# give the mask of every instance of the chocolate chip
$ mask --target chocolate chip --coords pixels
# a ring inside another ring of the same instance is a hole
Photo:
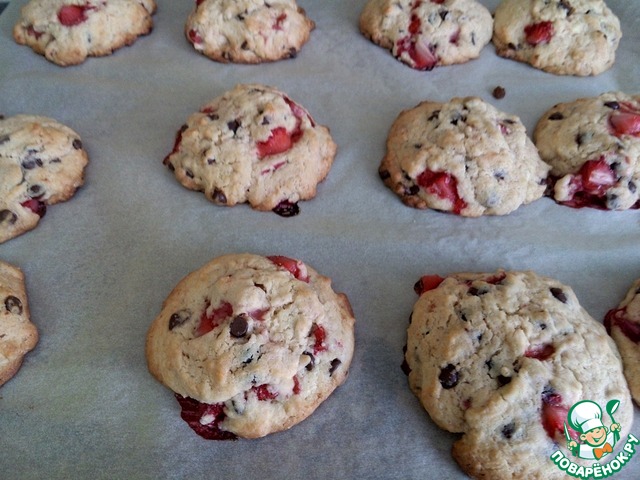
[[[558,3],[558,7],[563,9],[567,12],[567,16],[570,16],[574,11],[573,7],[572,7],[568,1],[564,0],[560,0]]]
[[[428,121],[430,121],[438,119],[440,112],[440,110],[436,110],[431,113],[432,114],[428,117]]]
[[[636,185],[633,181],[629,181],[628,186],[628,188],[631,193],[635,193],[637,189]]]
[[[240,128],[241,124],[238,120],[233,120],[229,122],[228,121],[227,125],[230,130],[233,131],[234,135],[235,135],[238,129]]]
[[[448,16],[449,12],[448,10],[440,10],[439,13],[439,15],[443,22],[446,18]]]
[[[420,187],[417,185],[412,185],[406,192],[407,195],[417,195],[420,191]]]
[[[379,176],[383,181],[389,179],[391,176],[390,172],[387,170],[379,170]]]
[[[187,169],[185,169],[185,175],[189,178],[193,179],[194,177],[194,176],[193,172]]]
[[[334,373],[341,364],[342,363],[340,359],[336,358],[331,361],[329,372],[330,376]]]
[[[480,296],[485,294],[488,293],[488,290],[484,289],[480,289],[476,287],[470,287],[468,291],[469,294],[475,296]]]
[[[550,120],[560,120],[564,119],[564,115],[562,113],[558,112],[554,112],[547,118]]]
[[[578,146],[581,146],[584,142],[586,136],[582,133],[578,133],[575,137],[575,141]]]
[[[291,47],[289,50],[288,55],[289,53],[289,58],[296,58],[298,53],[298,52],[295,47]]]
[[[41,159],[39,158],[30,157],[30,158],[25,159],[21,164],[24,169],[29,170],[33,169],[37,167],[42,167],[43,163]]]
[[[13,225],[17,220],[17,215],[13,212],[7,209],[5,209],[0,211],[0,224],[7,222],[8,224]]]
[[[550,289],[551,294],[558,300],[561,302],[566,304],[568,300],[566,295],[561,288],[554,287],[550,288]]]
[[[83,145],[81,140],[79,139],[74,139],[72,143],[73,148],[77,150],[79,150],[83,148]]]
[[[307,371],[311,371],[314,369],[316,361],[315,362],[315,357],[311,352],[305,351],[302,354],[308,356],[310,360],[308,364],[304,367]]]
[[[501,434],[506,438],[511,439],[515,431],[515,424],[512,422],[502,427]]]
[[[213,199],[216,203],[225,204],[227,203],[227,198],[223,191],[217,188],[215,188],[213,194]]]
[[[40,197],[44,194],[44,190],[42,186],[37,184],[33,184],[35,185],[31,185],[28,189],[28,193],[30,197],[35,198]]]
[[[181,310],[171,315],[168,326],[170,331],[177,327],[182,325],[189,320],[191,316],[191,311],[184,309],[186,310]]]
[[[499,375],[497,378],[498,383],[500,387],[501,387],[510,383],[512,379],[511,377],[503,376],[504,375]]]
[[[454,387],[458,384],[459,380],[459,374],[454,365],[448,364],[447,366],[442,368],[438,377],[441,384],[444,389],[450,389]]]
[[[300,212],[299,206],[295,203],[289,202],[288,200],[284,200],[276,206],[272,211],[282,217],[292,217],[298,215]]]
[[[12,313],[17,315],[21,315],[23,311],[23,306],[21,300],[11,294],[10,296],[6,297],[4,302],[6,310]]]
[[[248,43],[249,42],[245,41],[241,44],[241,49],[244,50],[248,50],[249,48]]]
[[[219,115],[215,113],[209,113],[207,116],[210,120],[215,121],[219,119]]]
[[[493,89],[492,93],[493,97],[497,99],[501,99],[505,97],[506,93],[506,90],[501,86],[497,86]]]
[[[247,334],[248,328],[248,322],[246,314],[241,314],[236,316],[231,323],[230,328],[230,333],[232,337],[238,338],[242,337]]]
[[[614,110],[618,110],[620,108],[620,104],[616,101],[610,101],[604,103],[605,106]]]

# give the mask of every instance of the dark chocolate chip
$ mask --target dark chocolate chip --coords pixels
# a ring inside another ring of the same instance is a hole
[[[501,431],[502,435],[507,439],[511,439],[515,431],[515,424],[512,422],[503,427]]]
[[[408,189],[407,194],[408,195],[417,195],[420,191],[420,187],[417,185],[413,185]]]
[[[450,364],[442,368],[439,375],[439,380],[441,384],[444,389],[450,389],[454,387],[458,384],[459,380],[459,374],[454,365]]]
[[[227,203],[227,198],[223,191],[217,188],[215,188],[213,194],[213,199],[216,203],[225,204]]]
[[[298,215],[300,212],[299,206],[295,203],[289,202],[288,200],[284,200],[276,206],[272,211],[282,217],[292,217]]]
[[[305,351],[302,354],[308,356],[310,360],[308,364],[304,367],[307,371],[311,371],[314,369],[315,365],[316,362],[315,357],[311,352]]]
[[[227,125],[230,130],[233,131],[234,135],[235,135],[238,129],[240,128],[241,124],[238,120],[233,120],[229,122],[228,121]]]
[[[631,193],[635,193],[637,189],[636,185],[633,181],[629,181],[628,186],[628,188]]]
[[[510,383],[512,379],[511,377],[503,376],[504,375],[499,375],[497,378],[498,383],[500,387],[501,387]]]
[[[37,184],[33,184],[35,185],[31,185],[28,189],[28,193],[30,197],[35,198],[40,197],[44,194],[44,190],[42,186]]]
[[[4,303],[6,310],[12,313],[17,315],[21,315],[23,311],[23,306],[21,300],[11,294],[10,296],[6,297]]]
[[[379,170],[379,176],[383,181],[389,179],[391,176],[390,172],[387,170]]]
[[[585,134],[581,133],[578,133],[575,138],[575,141],[578,146],[581,146],[584,142],[585,138]]]
[[[288,55],[289,53],[289,58],[296,58],[298,53],[297,49],[295,47],[291,47],[289,50]]]
[[[192,313],[188,310],[181,310],[171,315],[168,326],[170,331],[177,327],[180,326],[190,319]]]
[[[231,323],[230,328],[230,333],[232,337],[238,338],[242,337],[247,334],[248,328],[248,322],[246,314],[241,314],[236,316]]]
[[[558,300],[561,302],[566,304],[568,300],[566,295],[561,288],[554,287],[550,288],[550,289],[551,294]]]
[[[8,224],[13,225],[17,220],[17,215],[13,212],[7,209],[5,209],[0,211],[0,224],[7,222]]]
[[[506,95],[506,90],[501,86],[496,86],[492,92],[493,97],[497,99],[501,99],[505,97]]]
[[[550,120],[560,120],[564,119],[564,115],[562,113],[558,112],[554,112],[547,118]]]
[[[558,7],[563,9],[567,12],[567,16],[570,16],[574,11],[574,9],[567,0],[559,0],[558,5]]]
[[[439,13],[439,15],[443,22],[446,18],[448,16],[449,12],[448,10],[440,10]]]
[[[620,104],[616,101],[610,101],[604,103],[605,106],[614,110],[618,110],[620,108]]]
[[[333,374],[342,363],[340,359],[336,358],[331,361],[329,372],[330,376]]]
[[[440,110],[436,110],[431,113],[432,114],[428,117],[428,121],[430,121],[438,119],[440,112]]]
[[[22,167],[26,170],[30,170],[33,169],[37,167],[42,167],[43,163],[41,159],[33,157],[30,157],[26,159],[21,163]]]
[[[248,50],[249,48],[248,43],[249,42],[245,41],[241,44],[241,49],[244,50]]]
[[[83,145],[81,140],[79,139],[74,139],[72,143],[72,147],[77,150],[79,150],[83,148]]]
[[[185,175],[189,178],[193,179],[194,177],[194,176],[193,172],[187,169],[185,169]]]

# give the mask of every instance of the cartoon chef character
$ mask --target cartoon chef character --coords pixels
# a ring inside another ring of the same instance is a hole
[[[584,459],[599,459],[612,452],[619,435],[621,424],[613,422],[608,430],[602,422],[602,408],[596,403],[589,400],[585,400],[577,403],[572,406],[568,413],[567,418],[572,429],[581,433],[579,438],[583,443],[579,443],[569,438],[567,433],[567,445],[574,455]]]

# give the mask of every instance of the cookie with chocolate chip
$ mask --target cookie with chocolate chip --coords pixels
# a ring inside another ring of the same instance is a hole
[[[493,21],[491,14],[481,3],[475,0],[437,0],[425,1],[403,0],[368,0],[361,13],[359,23],[361,33],[372,42],[389,51],[396,59],[417,70],[430,70],[437,66],[460,64],[478,57],[481,51],[491,40]]]
[[[89,160],[79,135],[70,128],[50,118],[34,115],[18,115],[0,119],[0,244],[36,227],[49,205],[69,200],[84,182],[84,170]]]
[[[624,210],[640,208],[640,113],[640,95],[629,95],[622,92],[608,92],[595,97],[589,97],[555,105],[542,115],[536,126],[533,137],[542,159],[552,167],[549,178],[550,189],[548,193],[558,203],[576,208],[587,207],[606,210]]]
[[[229,62],[251,64],[275,61],[295,57],[309,39],[311,31],[315,28],[315,24],[306,14],[305,10],[298,6],[296,0],[198,0],[186,21],[185,30],[186,37],[197,51],[216,61],[225,63]]]
[[[87,0],[83,2],[64,0],[30,0],[21,10],[21,16],[13,30],[14,39],[18,44],[30,46],[36,53],[44,55],[46,59],[61,66],[68,66],[82,63],[90,56],[105,56],[122,47],[132,44],[140,36],[150,33],[153,27],[152,15],[156,12],[156,0]]]
[[[299,212],[298,202],[315,197],[317,186],[327,175],[333,162],[337,148],[327,127],[317,124],[307,110],[273,87],[255,84],[240,84],[205,105],[190,117],[177,134],[173,150],[164,160],[164,164],[173,172],[180,183],[189,189],[203,192],[208,200],[218,205],[231,206],[241,203],[248,203],[256,210],[273,211],[283,216],[293,216]]]
[[[15,375],[21,366],[25,355],[35,347],[38,341],[38,331],[36,326],[31,322],[25,285],[25,278],[23,273],[19,268],[0,260],[0,387]]]
[[[623,362],[625,375],[635,402],[640,406],[640,278],[634,282],[624,298],[617,307],[608,311],[604,320],[604,325],[618,347]]]
[[[161,311],[150,327],[146,343],[146,356],[151,374],[174,392],[182,407],[182,418],[200,435],[208,439],[256,438],[291,427],[306,418],[339,386],[346,380],[354,348],[354,318],[347,296],[333,291],[330,280],[299,260],[281,256],[264,257],[252,254],[231,254],[217,258],[181,280],[165,301]]]
[[[465,472],[474,478],[508,479],[519,478],[564,479],[566,474],[549,459],[554,451],[560,449],[572,460],[590,467],[594,460],[584,461],[572,455],[569,449],[564,427],[569,409],[577,402],[588,399],[604,407],[612,399],[620,402],[614,419],[622,425],[621,438],[630,430],[633,419],[633,406],[616,347],[601,323],[595,321],[581,306],[572,289],[558,281],[529,271],[521,272],[500,270],[490,273],[461,273],[443,277],[428,274],[418,281],[415,289],[420,296],[414,307],[407,333],[406,370],[410,387],[435,423],[445,430],[463,434],[453,445],[452,455]],[[577,432],[568,430],[572,439],[578,438]]]
[[[603,0],[503,0],[495,11],[493,41],[498,55],[529,64],[538,69],[558,75],[586,76],[599,74],[610,68],[615,63],[615,54],[622,35],[619,19],[608,7]]]
[[[549,167],[540,158],[534,145],[527,135],[523,124],[517,116],[502,112],[478,97],[454,98],[446,103],[426,101],[400,113],[391,127],[387,138],[386,153],[379,168],[380,177],[389,188],[398,195],[405,204],[420,209],[428,208],[470,217],[485,215],[504,215],[543,196]]]

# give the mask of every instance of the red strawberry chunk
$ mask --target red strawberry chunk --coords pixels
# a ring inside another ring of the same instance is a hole
[[[224,301],[216,308],[207,313],[209,306],[208,304],[201,316],[199,324],[196,331],[196,336],[201,336],[208,333],[221,324],[223,320],[232,316],[233,314],[233,308],[231,304],[225,301]]]
[[[564,437],[564,426],[567,419],[569,408],[564,405],[560,394],[543,392],[542,397],[542,424],[545,431],[550,438],[554,439],[558,436]],[[573,438],[578,439],[578,433],[570,429],[569,428],[570,435]]]
[[[550,21],[543,21],[525,26],[524,30],[527,43],[533,46],[548,43],[554,35],[553,23]]]
[[[305,264],[299,260],[294,259],[284,256],[268,256],[267,258],[277,265],[287,270],[297,279],[307,283],[309,282],[309,278]]]
[[[35,37],[37,41],[43,34],[43,32],[40,32],[34,29],[33,25],[30,25],[27,29],[27,34]]]
[[[628,111],[621,110],[612,112],[609,118],[610,129],[612,130],[612,134],[618,137],[625,135],[629,135],[637,137],[640,137],[640,112]]]
[[[327,346],[325,342],[327,337],[326,331],[323,326],[318,325],[314,325],[312,332],[311,332],[314,338],[314,355],[327,350]]]
[[[457,179],[452,175],[446,172],[435,172],[430,170],[426,170],[417,177],[417,183],[429,193],[443,199],[451,201],[452,207],[451,212],[458,214],[467,206],[466,202],[460,198],[457,189]]]
[[[555,347],[551,344],[540,344],[538,345],[534,345],[528,348],[525,352],[525,357],[532,358],[543,361],[549,359],[555,352]]]
[[[301,392],[301,388],[300,381],[297,375],[294,375],[293,380],[294,384],[293,389],[293,394],[296,395],[300,393]]]
[[[189,40],[192,44],[200,44],[204,41],[203,40],[202,36],[195,29],[191,29],[187,32],[187,36]]]
[[[75,26],[80,24],[87,20],[86,11],[94,8],[87,5],[63,5],[58,11],[57,17],[61,24],[68,27]]]
[[[281,31],[283,28],[283,24],[287,17],[286,13],[281,13],[276,19],[275,24],[274,22],[273,28],[274,30]]]
[[[251,389],[256,395],[259,401],[265,401],[274,399],[278,396],[278,392],[274,392],[270,390],[268,384],[260,384],[262,385],[255,386]]]
[[[257,143],[258,153],[259,160],[267,156],[279,154],[288,151],[293,145],[292,135],[287,132],[286,128],[282,127],[277,127],[271,131],[270,137],[265,141]]]
[[[438,287],[445,279],[437,275],[423,275],[414,286],[414,290],[419,296],[426,292],[434,289]]]
[[[599,158],[601,159],[586,161],[580,170],[580,173],[584,190],[592,194],[600,195],[604,194],[609,187],[615,184],[616,180],[616,176],[609,164],[605,161],[604,157]]]
[[[179,394],[175,394],[176,398],[181,406],[181,417],[197,434],[206,439],[211,440],[226,440],[237,439],[236,435],[231,432],[220,429],[219,425],[226,417],[224,410],[224,404],[209,404],[203,403],[189,397],[183,397]]]
[[[625,307],[620,309],[615,309],[608,311],[605,317],[604,324],[610,335],[611,333],[611,328],[615,325],[634,343],[640,344],[640,323],[632,321],[631,319],[627,318],[627,311]]]
[[[430,3],[439,4],[443,4],[445,0],[429,0],[432,2]]]
[[[46,204],[38,199],[30,199],[21,203],[22,206],[30,210],[41,217],[45,216],[46,210]]]

